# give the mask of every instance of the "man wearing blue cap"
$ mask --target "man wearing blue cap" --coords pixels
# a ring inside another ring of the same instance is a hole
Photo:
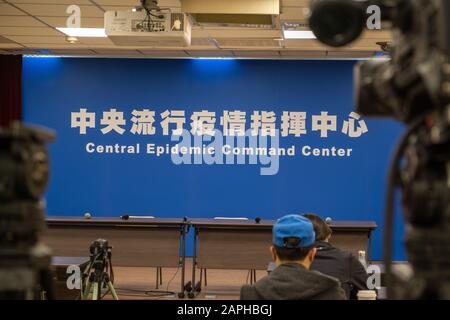
[[[311,271],[310,267],[316,253],[315,245],[315,235],[312,223],[309,219],[299,215],[288,215],[278,220],[273,229],[273,244],[270,249],[273,259],[278,267],[269,275],[258,281],[252,286],[243,286],[241,290],[241,300],[342,300],[346,298],[338,280],[315,271]]]

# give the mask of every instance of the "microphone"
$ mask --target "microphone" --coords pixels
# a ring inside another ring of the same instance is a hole
[[[135,219],[153,219],[156,217],[152,216],[133,216],[127,215],[124,215],[120,216],[120,219],[124,220]]]
[[[84,214],[84,218],[87,219],[91,219],[92,215],[91,214],[87,212],[87,213]]]
[[[260,217],[256,217],[255,219],[255,223],[258,224],[261,222],[261,218]]]

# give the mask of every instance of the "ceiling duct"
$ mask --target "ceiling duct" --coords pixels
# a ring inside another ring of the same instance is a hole
[[[5,37],[1,36],[0,37],[0,43],[4,44],[7,43],[5,44],[10,44],[15,43],[15,42]]]
[[[279,0],[181,0],[181,11],[185,13],[189,13],[194,19],[197,24],[208,26],[233,27],[266,28],[272,28],[276,26],[277,18],[280,13],[280,7]]]

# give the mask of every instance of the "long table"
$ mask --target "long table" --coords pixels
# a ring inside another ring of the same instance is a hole
[[[136,219],[122,220],[118,218],[97,218],[87,219],[76,217],[47,217],[47,229],[43,239],[52,249],[55,256],[77,257],[89,255],[89,247],[91,242],[99,238],[107,239],[113,247],[113,265],[118,266],[151,267],[161,268],[170,267],[181,268],[181,286],[180,295],[184,292],[185,281],[186,235],[189,227],[193,227],[194,235],[193,267],[192,274],[192,284],[195,285],[196,269],[204,270],[209,269],[266,270],[268,264],[271,260],[269,249],[272,242],[272,228],[275,221],[271,220],[262,220],[258,223],[249,220],[241,221],[222,219]],[[375,222],[367,221],[340,221],[331,223],[331,227],[333,231],[332,242],[337,247],[348,250],[356,254],[361,250],[366,251],[369,259],[371,254],[371,233],[377,226]],[[256,271],[252,279],[256,280]]]
[[[185,263],[186,233],[188,225],[185,219],[136,219],[122,220],[118,218],[97,218],[87,219],[76,217],[53,217],[46,218],[47,229],[43,236],[43,240],[51,247],[54,256],[66,256],[75,257],[89,255],[89,247],[92,241],[101,238],[106,239],[112,247],[112,261],[114,266],[149,267],[156,267],[158,272],[164,267],[170,267],[181,268],[181,289],[180,293],[184,292],[185,276]]]
[[[251,220],[203,219],[190,219],[194,232],[194,245],[192,283],[195,284],[196,270],[217,269],[256,270],[266,270],[271,258],[269,248],[272,242],[272,228],[275,221],[271,220],[262,220],[258,223]],[[371,233],[377,226],[375,222],[369,221],[340,221],[329,224],[334,233],[330,242],[337,247],[350,251],[357,255],[359,251],[365,251],[369,260],[371,255]]]

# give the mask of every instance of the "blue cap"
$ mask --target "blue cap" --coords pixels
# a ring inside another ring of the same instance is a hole
[[[273,227],[273,244],[278,247],[298,248],[311,247],[315,242],[315,233],[312,224],[310,220],[302,216],[298,215],[288,215],[279,219]],[[287,244],[285,240],[287,238],[298,238],[299,240],[298,245]]]

